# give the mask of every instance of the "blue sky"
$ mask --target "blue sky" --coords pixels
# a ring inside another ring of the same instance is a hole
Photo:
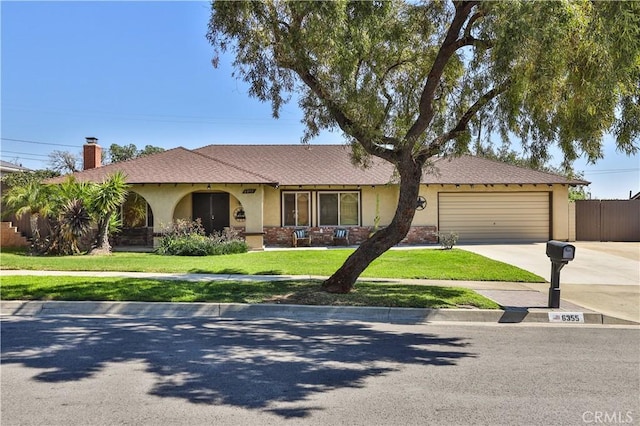
[[[1,110],[2,160],[16,161],[29,168],[46,168],[50,151],[63,150],[80,153],[85,136],[95,136],[106,149],[111,143],[160,146],[168,149],[178,146],[195,148],[210,144],[275,143],[298,144],[302,135],[301,113],[294,102],[285,106],[279,120],[272,119],[270,106],[249,97],[245,85],[231,76],[230,60],[222,60],[218,70],[211,66],[212,49],[205,38],[210,10],[209,2],[99,2],[29,2],[1,1]],[[582,158],[574,162],[575,170],[585,171],[585,179],[592,182],[589,189],[594,198],[628,198],[630,192],[640,192],[640,156],[628,157],[616,152],[612,139],[605,142],[605,159],[590,167]],[[311,143],[343,143],[338,133],[325,133]]]

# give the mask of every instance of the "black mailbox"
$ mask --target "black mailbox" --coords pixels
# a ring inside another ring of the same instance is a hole
[[[552,264],[551,273],[551,279],[549,291],[548,307],[553,308],[560,308],[560,270],[570,261],[574,260],[575,254],[575,246],[568,243],[554,240],[546,242],[546,254],[550,259]]]
[[[573,260],[575,256],[575,246],[568,243],[559,241],[552,240],[547,242],[546,249],[546,255],[553,261],[560,261],[567,262]]]

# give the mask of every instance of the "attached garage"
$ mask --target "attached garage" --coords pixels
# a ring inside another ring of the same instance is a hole
[[[550,192],[494,192],[472,193],[465,192],[447,193],[440,192],[438,196],[438,219],[440,232],[454,232],[458,234],[460,242],[498,242],[521,241],[547,241],[550,237]]]

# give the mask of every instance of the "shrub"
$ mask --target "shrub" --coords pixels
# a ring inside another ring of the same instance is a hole
[[[454,232],[439,232],[438,235],[439,242],[443,249],[448,250],[448,249],[452,249],[455,244],[457,243],[458,239],[458,234]]]
[[[157,253],[164,255],[195,256],[220,255],[238,253],[243,253],[248,251],[248,245],[241,238],[236,231],[228,228],[220,232],[214,232],[211,236],[206,236],[204,229],[199,219],[192,221],[181,219],[172,223],[163,233]]]

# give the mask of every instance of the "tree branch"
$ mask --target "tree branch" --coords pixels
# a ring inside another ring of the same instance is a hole
[[[493,47],[493,41],[489,40],[478,39],[472,36],[466,36],[456,41],[456,49],[466,46],[473,46],[478,48],[489,49]]]
[[[448,62],[458,47],[457,43],[461,30],[469,15],[472,9],[478,2],[455,2],[456,12],[443,42],[438,52],[428,76],[420,98],[418,117],[405,136],[405,140],[410,140],[415,139],[425,131],[433,118],[433,104],[434,94]]]
[[[476,21],[484,16],[484,10],[480,10],[473,15],[472,15],[467,24],[464,31],[464,38],[471,37],[471,34],[472,28]]]
[[[347,116],[338,103],[333,100],[329,93],[326,93],[316,76],[311,71],[309,64],[313,62],[304,52],[306,51],[299,44],[299,39],[296,33],[301,30],[302,18],[298,16],[291,25],[286,35],[291,46],[297,57],[295,61],[283,63],[279,61],[279,65],[294,72],[320,100],[323,103],[342,131],[358,140],[369,154],[374,155],[389,161],[393,162],[393,151],[383,147],[386,144],[397,143],[397,141],[387,137],[383,136],[381,141],[377,142],[370,139],[362,129]],[[354,84],[357,84],[358,72],[356,72]],[[362,61],[358,65],[358,71],[362,63]]]
[[[421,150],[417,155],[417,157],[428,158],[439,152],[442,145],[448,141],[456,138],[468,130],[468,122],[476,115],[478,111],[496,97],[508,89],[511,81],[507,80],[485,93],[462,115],[454,127],[447,132],[437,137],[430,142],[427,147]]]
[[[399,67],[405,64],[410,62],[410,60],[399,60],[399,61],[390,66],[386,69],[381,77],[377,79],[377,81],[383,95],[387,101],[385,106],[384,115],[381,120],[379,124],[376,128],[380,130],[386,121],[390,111],[393,106],[393,98],[388,92],[385,86],[385,81],[390,72]]]
[[[332,100],[330,96],[325,92],[315,76],[311,73],[309,69],[293,69],[301,79],[324,104],[328,109],[340,128],[347,134],[351,135],[359,141],[368,153],[369,153],[394,163],[393,151],[383,147],[382,144],[387,143],[392,143],[393,139],[385,137],[382,138],[381,143],[377,143],[373,141],[351,120],[347,116],[342,110],[338,104]]]

